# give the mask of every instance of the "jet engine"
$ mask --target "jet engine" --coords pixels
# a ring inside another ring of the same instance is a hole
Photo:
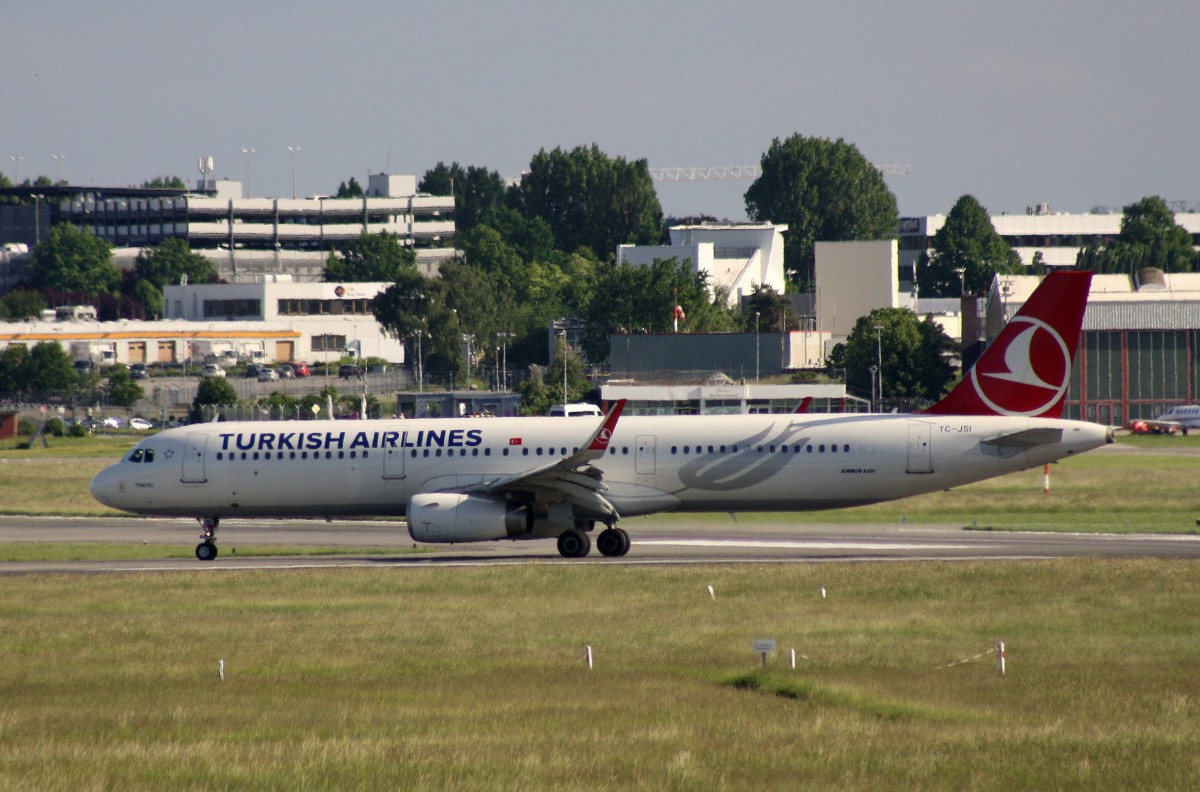
[[[478,495],[455,493],[422,493],[414,496],[408,503],[407,516],[410,536],[417,541],[431,543],[450,543],[495,540],[530,534],[533,526],[532,516],[527,506]]]

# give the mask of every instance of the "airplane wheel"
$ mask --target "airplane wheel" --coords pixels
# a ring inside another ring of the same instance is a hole
[[[597,548],[604,556],[617,557],[625,555],[629,548],[629,537],[622,529],[610,528],[601,532],[597,538],[596,544]]]
[[[616,555],[623,556],[627,554],[631,545],[631,541],[627,532],[620,528],[614,528],[613,530],[620,535],[622,542],[620,552]]]
[[[560,535],[557,542],[558,550],[563,557],[570,558],[583,558],[589,553],[591,546],[590,539],[583,533],[574,529],[569,529]]]
[[[196,557],[202,561],[210,561],[216,559],[218,552],[217,547],[214,543],[206,541],[197,545],[196,550]]]

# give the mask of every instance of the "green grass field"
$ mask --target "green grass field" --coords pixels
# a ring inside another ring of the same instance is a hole
[[[1194,562],[1073,559],[1057,562],[820,564],[639,568],[581,565],[402,570],[9,576],[0,578],[0,790],[179,789],[313,790],[898,789],[1200,789],[1200,615]],[[776,639],[779,649],[764,672],[750,644],[760,638]],[[1006,641],[1008,674],[1000,677],[992,648]],[[793,673],[783,661],[789,646],[805,657]],[[595,670],[582,662],[587,645],[594,649]]]

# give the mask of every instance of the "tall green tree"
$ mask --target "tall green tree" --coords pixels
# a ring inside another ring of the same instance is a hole
[[[929,316],[921,320],[910,310],[902,308],[880,308],[857,320],[833,365],[846,368],[847,388],[864,399],[872,394],[872,368],[882,359],[882,394],[877,394],[884,402],[895,399],[913,399],[929,402],[939,399],[954,376],[954,370],[946,360],[955,344]],[[877,335],[875,325],[882,327]]]
[[[609,158],[594,144],[589,147],[578,147],[568,152],[558,148],[548,153],[543,149],[532,159],[529,170],[512,193],[513,205],[527,217],[540,217],[551,227],[557,249],[570,253],[586,246],[606,260],[614,256],[617,244],[656,244],[662,240],[662,212],[645,159],[628,162],[623,157]]]
[[[449,165],[439,162],[434,168],[427,171],[418,185],[418,191],[440,196],[451,195],[455,198],[455,220],[456,232],[460,235],[470,231],[481,223],[491,223],[495,212],[506,205],[505,182],[498,172],[475,166],[462,166],[457,161]]]
[[[163,292],[148,280],[139,279],[134,282],[128,295],[141,306],[143,319],[157,319],[162,317],[164,313],[165,303]]]
[[[813,288],[816,241],[887,240],[895,236],[899,222],[896,198],[887,186],[880,171],[863,156],[853,143],[795,135],[783,140],[775,138],[761,159],[761,174],[744,195],[748,216],[755,221],[788,224],[788,232],[784,235],[785,266],[791,283],[804,292]]]
[[[954,296],[964,291],[971,294],[985,294],[996,274],[1011,274],[1024,271],[1020,257],[996,231],[986,210],[972,195],[962,195],[950,211],[943,226],[935,233],[930,254],[919,261],[917,278],[922,296]]]
[[[799,329],[799,321],[791,307],[791,303],[786,296],[778,294],[772,287],[755,284],[752,293],[743,300],[740,327],[745,332],[755,331],[756,327],[760,332],[780,332]]]
[[[1191,272],[1200,268],[1200,255],[1193,247],[1193,241],[1189,232],[1175,222],[1174,215],[1162,198],[1152,195],[1124,208],[1119,236],[1105,248],[1093,242],[1079,252],[1076,267],[1102,273],[1115,273],[1135,275],[1140,269],[1154,266],[1167,272]]]
[[[339,199],[354,198],[360,198],[365,195],[364,191],[360,183],[352,176],[349,181],[340,183],[337,191],[334,197]]]
[[[66,351],[56,342],[48,341],[36,344],[31,350],[21,373],[24,378],[28,395],[36,400],[68,395],[79,385],[79,375]]]
[[[396,235],[384,231],[377,234],[362,233],[341,255],[332,251],[327,260],[324,275],[324,282],[394,282],[404,273],[416,270],[416,256],[412,250],[401,245]]]
[[[167,285],[179,285],[185,276],[190,284],[203,284],[215,282],[217,278],[216,270],[208,258],[191,250],[187,240],[172,237],[163,240],[157,247],[144,249],[139,252],[135,264],[136,278],[150,282],[161,293]]]
[[[114,295],[118,293],[122,275],[112,262],[112,244],[95,236],[92,232],[61,222],[51,230],[47,239],[36,248],[33,259],[32,283],[38,288],[94,295]]]
[[[402,273],[391,286],[375,296],[372,305],[373,314],[386,333],[406,344],[406,358],[412,366],[421,365],[427,376],[437,379],[447,378],[462,369],[460,323],[447,301],[447,284],[441,279],[424,277],[414,269]]]
[[[517,391],[522,397],[521,414],[526,415],[548,415],[552,405],[577,402],[594,392],[595,386],[586,378],[582,358],[560,337],[555,339],[551,360],[548,366],[536,366],[529,377],[518,384]],[[564,384],[564,370],[566,375]]]

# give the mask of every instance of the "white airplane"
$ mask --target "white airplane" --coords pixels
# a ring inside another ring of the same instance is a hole
[[[622,417],[623,401],[615,403],[601,419],[509,418],[208,423],[171,429],[140,441],[124,459],[100,472],[90,485],[93,496],[110,507],[144,515],[195,517],[204,530],[195,554],[203,561],[217,557],[216,528],[224,518],[407,516],[409,534],[418,542],[443,543],[554,538],[563,557],[583,557],[591,551],[590,533],[601,523],[595,545],[606,556],[623,556],[630,548],[629,534],[617,526],[619,518],[663,512],[710,512],[816,510],[868,504],[951,488],[1058,460],[1113,442],[1110,427],[1060,418],[1092,274],[1065,272],[1050,274],[963,380],[940,402],[921,414],[790,414]]]
[[[1186,436],[1191,430],[1200,429],[1200,405],[1178,405],[1152,419],[1138,419],[1130,422],[1129,429],[1136,434],[1174,434],[1178,432]]]

